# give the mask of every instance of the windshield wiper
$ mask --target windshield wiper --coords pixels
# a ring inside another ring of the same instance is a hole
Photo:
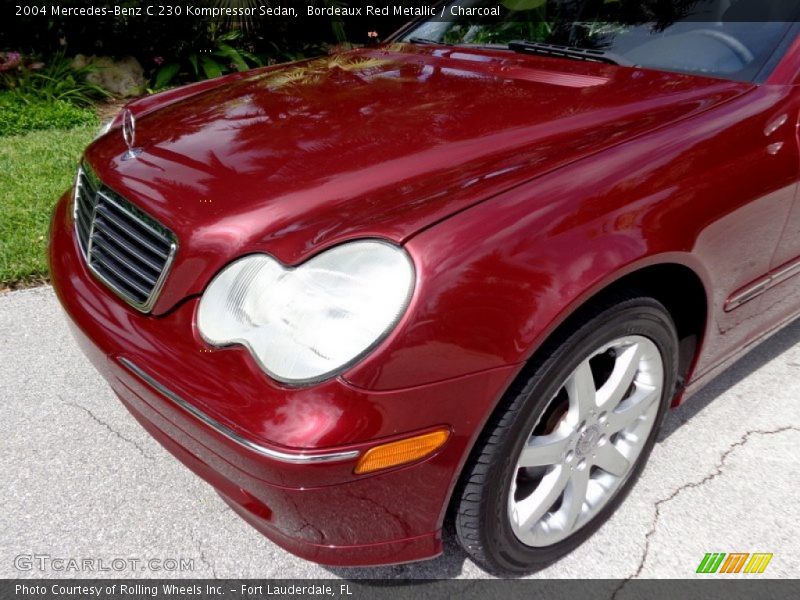
[[[608,51],[589,49],[577,47],[526,41],[522,40],[508,42],[508,49],[515,52],[537,54],[550,56],[611,64],[623,66],[636,66],[633,62],[622,56]]]
[[[442,43],[435,40],[430,39],[421,37],[410,37],[405,41],[416,44],[437,45],[442,45]]]

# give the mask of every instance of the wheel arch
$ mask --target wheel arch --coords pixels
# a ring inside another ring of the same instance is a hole
[[[640,260],[618,270],[589,287],[581,294],[565,302],[563,308],[530,346],[524,362],[529,363],[548,342],[566,328],[570,327],[595,305],[609,296],[619,295],[621,291],[636,290],[661,302],[672,316],[678,331],[680,347],[680,364],[679,381],[683,383],[689,380],[706,337],[713,310],[709,286],[710,278],[703,265],[694,256],[684,253],[669,253]]]
[[[607,297],[615,295],[623,291],[635,290],[660,302],[664,305],[675,323],[679,340],[679,386],[688,380],[705,337],[710,313],[709,297],[702,279],[695,270],[685,264],[677,262],[661,262],[639,267],[624,274],[596,291],[572,310],[545,339],[549,339],[562,329],[571,325],[576,319],[580,319],[583,311]]]
[[[650,260],[633,265],[601,283],[570,303],[532,348],[523,364],[529,365],[548,344],[552,340],[579,321],[597,305],[612,297],[634,290],[653,298],[663,304],[675,322],[679,345],[679,359],[678,390],[671,406],[676,406],[682,394],[682,386],[690,377],[706,336],[711,308],[706,275],[700,264],[692,264],[693,258],[687,255],[677,255],[661,260]],[[465,468],[472,459],[477,444],[502,402],[503,393],[474,437],[464,460],[458,469],[452,483],[449,496],[442,513],[442,523],[452,523],[454,504]],[[509,384],[508,389],[513,388],[519,378],[527,376],[524,365]]]

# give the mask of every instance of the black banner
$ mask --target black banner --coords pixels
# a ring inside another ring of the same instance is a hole
[[[136,0],[120,3],[108,0],[7,0],[6,11],[17,17],[46,17],[60,19],[183,19],[229,20],[234,19],[260,20],[279,19],[331,19],[403,22],[418,19],[450,22],[466,19],[500,19],[513,22],[548,21],[567,18],[633,24],[652,21],[677,20],[714,23],[729,22],[794,22],[800,18],[800,5],[790,0],[734,0],[729,3],[715,0],[640,0],[631,2],[597,3],[587,0],[271,0],[253,0],[237,3],[208,0]]]
[[[796,599],[800,593],[800,580],[771,580],[755,576],[751,579],[725,579],[712,577],[708,579],[694,580],[206,580],[3,580],[0,584],[0,600],[147,600],[157,599],[166,600],[221,600],[312,599],[329,598],[339,600],[433,600],[456,598],[463,600],[577,600],[585,598],[594,600],[657,599],[704,600]]]

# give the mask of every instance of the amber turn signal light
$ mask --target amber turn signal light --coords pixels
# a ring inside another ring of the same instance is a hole
[[[450,434],[449,430],[438,430],[374,447],[367,451],[360,459],[355,468],[355,474],[362,474],[410,463],[430,455],[444,445]]]

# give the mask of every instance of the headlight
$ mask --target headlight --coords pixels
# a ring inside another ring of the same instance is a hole
[[[202,296],[197,315],[197,325],[202,338],[214,345],[242,344],[247,347],[264,371],[277,380],[290,383],[310,383],[331,376],[354,363],[390,332],[405,311],[413,291],[415,275],[410,258],[401,248],[383,242],[367,240],[343,244],[322,253],[296,268],[286,267],[266,254],[253,254],[232,262],[214,278]]]

